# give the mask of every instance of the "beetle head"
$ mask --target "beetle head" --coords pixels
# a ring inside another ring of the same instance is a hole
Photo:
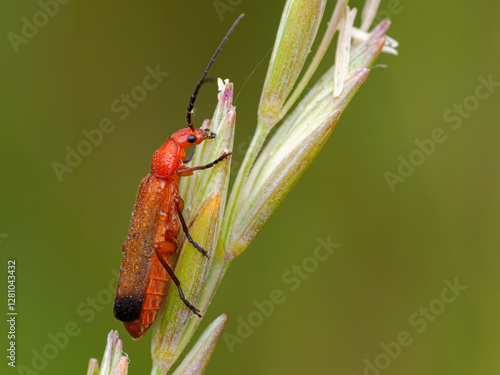
[[[189,126],[180,130],[173,134],[171,138],[175,140],[179,145],[183,149],[187,148],[195,144],[199,144],[206,139],[211,139],[215,138],[216,134],[212,132],[208,129],[191,129]]]

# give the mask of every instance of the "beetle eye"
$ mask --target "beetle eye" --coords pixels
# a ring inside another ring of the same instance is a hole
[[[187,139],[188,142],[191,143],[195,143],[197,139],[198,138],[194,135],[189,135]]]

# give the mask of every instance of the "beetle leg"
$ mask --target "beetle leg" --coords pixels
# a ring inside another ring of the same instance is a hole
[[[174,198],[176,203],[177,211],[183,230],[184,231],[189,242],[204,256],[208,258],[209,258],[208,252],[195,242],[191,236],[184,218],[182,214],[182,210],[180,206],[180,199],[178,198]]]
[[[153,254],[153,250],[157,250],[164,254],[169,255],[173,254],[176,250],[177,249],[177,245],[171,242],[167,241],[160,241],[162,242],[158,242],[153,245],[153,249],[149,255],[147,255],[148,257],[152,255]]]
[[[158,258],[163,266],[166,270],[169,275],[176,286],[177,287],[180,298],[189,309],[196,315],[201,318],[202,316],[199,309],[198,309],[193,305],[185,298],[184,294],[180,285],[180,282],[171,268],[159,252],[157,247],[155,246],[154,250],[156,253]]]
[[[195,147],[191,152],[190,155],[182,160],[183,163],[189,163],[192,159],[195,153],[195,149],[196,151]]]
[[[202,170],[207,169],[212,167],[216,164],[227,158],[232,155],[232,152],[228,151],[226,152],[225,152],[218,158],[212,162],[202,166],[200,166],[189,168],[180,168],[176,171],[178,175],[183,176],[187,176],[191,175],[193,171]]]

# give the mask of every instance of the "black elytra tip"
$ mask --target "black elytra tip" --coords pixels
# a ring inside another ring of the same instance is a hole
[[[143,299],[141,299],[131,296],[126,297],[117,297],[114,302],[114,307],[113,312],[115,317],[119,320],[123,322],[130,323],[137,321],[140,317],[143,303]]]

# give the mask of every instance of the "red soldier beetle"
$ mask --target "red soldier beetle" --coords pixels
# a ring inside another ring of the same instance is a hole
[[[177,237],[182,227],[188,241],[204,256],[208,258],[208,252],[196,243],[191,236],[182,214],[184,202],[179,195],[179,177],[192,175],[194,171],[210,168],[230,156],[232,152],[224,152],[220,157],[208,164],[196,167],[188,167],[183,164],[187,162],[185,149],[195,144],[199,144],[205,140],[215,138],[216,134],[207,129],[195,129],[192,123],[192,113],[198,92],[218,54],[239,21],[245,14],[241,14],[233,24],[215,52],[191,95],[187,109],[187,120],[188,126],[174,133],[153,155],[150,174],[143,178],[140,185],[127,238],[122,246],[123,256],[114,304],[114,314],[117,319],[124,322],[125,328],[135,340],[142,337],[155,320],[165,292],[169,276],[177,287],[180,298],[193,313],[200,317],[200,311],[185,298],[181,286],[170,265],[171,255],[177,250],[178,244]]]

